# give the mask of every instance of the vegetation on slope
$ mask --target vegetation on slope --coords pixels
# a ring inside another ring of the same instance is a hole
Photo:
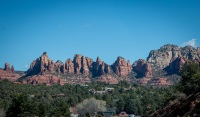
[[[130,114],[144,115],[148,115],[158,109],[164,106],[166,102],[165,103],[166,98],[166,94],[172,91],[171,88],[157,88],[147,87],[141,86],[135,83],[131,84],[124,81],[121,82],[117,85],[111,85],[104,83],[92,83],[87,86],[75,85],[66,85],[62,86],[60,85],[46,86],[45,84],[41,85],[19,84],[15,84],[6,80],[2,80],[4,81],[0,81],[0,100],[3,109],[6,113],[7,116],[28,116],[32,115],[43,116],[61,116],[61,115],[65,116],[69,115],[69,107],[75,106],[81,102],[86,99],[93,98],[106,101],[106,107],[112,108],[116,108],[117,113],[120,113],[121,111],[125,111]],[[96,91],[100,91],[105,90],[106,87],[110,87],[114,88],[114,90],[101,95],[93,92]]]

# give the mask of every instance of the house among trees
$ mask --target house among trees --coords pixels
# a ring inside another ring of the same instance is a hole
[[[113,92],[114,90],[114,88],[110,88],[106,87],[105,90],[105,91],[109,92]]]
[[[122,111],[119,115],[119,117],[129,117],[129,116],[126,112]]]

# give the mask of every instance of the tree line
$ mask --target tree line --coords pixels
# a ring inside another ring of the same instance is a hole
[[[118,115],[121,111],[125,111],[129,114],[133,114],[138,115],[147,116],[157,110],[162,108],[175,100],[179,100],[194,92],[199,91],[200,81],[200,66],[195,63],[191,63],[184,66],[181,72],[182,77],[180,82],[176,85],[171,87],[165,88],[154,88],[150,86],[141,86],[136,83],[123,81],[116,85],[112,85],[105,83],[91,83],[86,86],[66,84],[62,86],[58,85],[47,86],[44,84],[37,85],[23,84],[16,84],[7,80],[0,81],[0,115],[10,117],[15,116],[15,117],[38,116],[70,116],[69,107],[79,106],[83,106],[85,100],[91,99],[102,100],[101,103],[107,107],[105,108],[115,108]],[[91,90],[96,90],[100,91],[105,89],[105,87],[111,87],[115,89],[102,95],[93,93]]]

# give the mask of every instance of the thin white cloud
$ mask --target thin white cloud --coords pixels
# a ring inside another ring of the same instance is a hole
[[[188,41],[181,44],[182,47],[187,46],[197,47],[196,39],[192,39]]]
[[[29,68],[29,66],[27,65],[23,66],[26,68]]]

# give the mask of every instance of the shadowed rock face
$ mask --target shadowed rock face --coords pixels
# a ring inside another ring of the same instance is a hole
[[[97,57],[96,62],[94,62],[94,65],[92,69],[93,69],[93,75],[96,76],[100,76],[111,72],[110,67],[110,66],[103,62],[100,58],[101,57]]]
[[[66,72],[70,73],[74,73],[74,65],[71,59],[67,59],[65,63],[65,68]]]
[[[152,76],[152,69],[149,63],[148,63],[144,60],[142,59],[140,59],[134,63],[133,66],[133,70],[137,72],[138,76],[136,77],[142,77],[151,78]]]
[[[82,55],[76,54],[74,57],[73,64],[74,62],[74,70],[76,74],[80,74],[81,69],[82,65],[82,61],[81,58],[82,60]]]

